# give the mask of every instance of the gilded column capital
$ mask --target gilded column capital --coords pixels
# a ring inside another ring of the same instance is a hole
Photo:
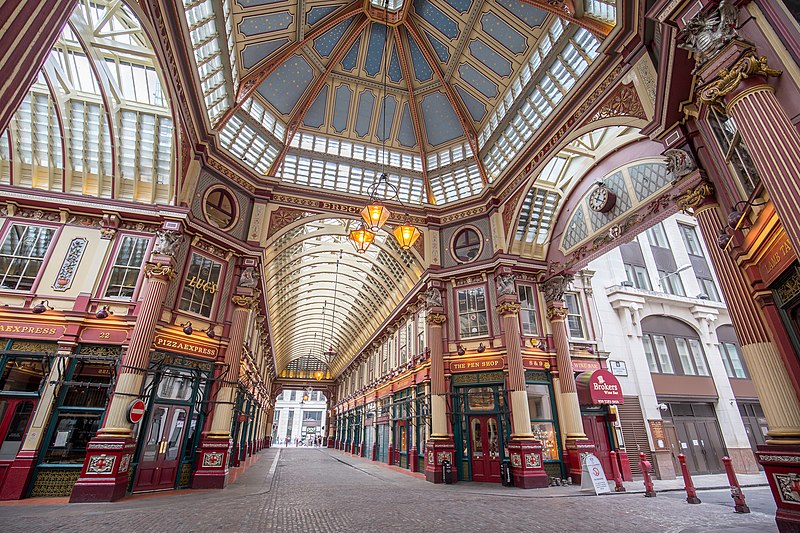
[[[446,315],[441,313],[429,313],[426,318],[427,323],[433,325],[442,325],[446,320]]]
[[[231,299],[235,306],[248,309],[252,307],[256,301],[256,297],[244,295],[234,294]]]
[[[172,266],[163,264],[159,262],[157,263],[145,263],[145,274],[148,279],[156,277],[157,278],[162,278],[167,281],[173,280],[178,275]]]
[[[566,308],[558,306],[549,306],[547,309],[547,319],[552,322],[553,321],[564,321],[569,313]]]
[[[497,305],[495,309],[498,314],[502,316],[513,315],[518,315],[521,308],[521,304],[514,302],[504,302]]]
[[[754,50],[748,50],[731,68],[719,70],[719,79],[699,90],[698,100],[701,104],[712,105],[719,104],[721,100],[735,90],[743,80],[756,76],[766,77],[771,76],[776,77],[782,74],[781,70],[773,69],[768,66],[768,59],[764,56],[757,56]]]
[[[706,199],[714,195],[714,187],[708,182],[703,181],[693,188],[688,189],[688,190],[674,199],[678,208],[685,213],[689,214],[689,210],[695,209],[701,206]]]

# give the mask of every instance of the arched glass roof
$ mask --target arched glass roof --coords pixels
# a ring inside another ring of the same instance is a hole
[[[383,2],[309,0],[305,2],[246,0],[218,3],[213,0],[184,0],[185,22],[194,56],[210,129],[218,133],[219,144],[259,174],[280,177],[284,182],[359,195],[385,170],[404,203],[442,205],[478,195],[504,172],[558,107],[564,105],[597,55],[600,43],[616,22],[615,1],[597,0],[584,2],[581,18],[550,2],[531,0],[390,0],[385,14]]]
[[[79,2],[34,84],[5,132],[0,133],[0,183],[100,197],[163,204],[172,202],[174,196],[173,175],[175,165],[173,119],[151,46],[136,17],[120,0],[93,0]]]

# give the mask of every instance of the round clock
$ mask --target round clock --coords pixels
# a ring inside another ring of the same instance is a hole
[[[605,213],[613,209],[616,201],[616,194],[606,187],[602,185],[600,185],[590,194],[589,201],[589,207],[593,210],[597,212]]]

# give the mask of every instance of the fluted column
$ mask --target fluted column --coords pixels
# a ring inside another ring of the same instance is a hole
[[[512,439],[516,437],[533,438],[530,423],[530,412],[525,383],[525,371],[522,360],[520,341],[521,336],[520,332],[519,319],[520,304],[518,303],[516,294],[507,294],[499,297],[496,310],[502,321],[508,368],[508,378],[512,416]]]
[[[240,294],[233,295],[232,301],[234,308],[232,315],[230,335],[225,355],[225,364],[229,367],[224,381],[217,396],[211,429],[208,435],[208,439],[222,439],[226,440],[231,438],[230,430],[232,424],[235,399],[239,374],[241,354],[244,346],[244,334],[250,310],[255,302],[255,298],[250,294]]]
[[[98,437],[123,437],[127,438],[131,436],[132,425],[127,418],[127,408],[131,401],[140,395],[149,362],[150,354],[156,327],[161,313],[170,282],[176,275],[171,257],[159,255],[156,262],[150,262],[145,265],[145,275],[147,280],[139,306],[139,313],[133,327],[129,346],[122,359],[114,392],[111,398],[103,426],[98,432]]]
[[[800,134],[785,112],[772,87],[767,84],[767,77],[781,75],[781,71],[773,69],[768,66],[766,57],[757,55],[755,50],[746,50],[734,65],[719,72],[719,79],[700,90],[699,102],[710,105],[717,105],[724,102],[726,113],[734,120],[763,184],[769,195],[795,251],[800,251],[800,182],[797,178],[800,174]]]
[[[557,362],[559,370],[559,393],[561,397],[562,413],[563,417],[562,426],[565,430],[567,439],[578,440],[586,439],[582,424],[580,410],[570,352],[569,339],[566,324],[567,310],[562,301],[552,301],[548,303],[547,316],[550,323],[556,350]]]
[[[745,274],[729,255],[717,246],[712,245],[707,248],[718,279],[741,347],[741,351],[757,393],[769,427],[767,442],[771,444],[800,444],[800,404],[779,351],[773,340],[762,312],[750,292]],[[703,183],[678,200],[678,206],[684,209],[692,209],[706,243],[715,243],[724,225],[718,204],[713,198],[713,189],[709,184]]]
[[[431,308],[427,314],[428,338],[431,357],[431,407],[432,429],[431,438],[445,438],[449,436],[447,423],[446,404],[446,387],[444,373],[443,348],[443,325],[446,321],[446,316],[441,308]]]

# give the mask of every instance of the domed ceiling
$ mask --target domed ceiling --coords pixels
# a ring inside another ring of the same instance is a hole
[[[275,176],[292,183],[362,194],[384,169],[406,204],[443,204],[473,196],[497,179],[597,57],[600,40],[611,30],[616,14],[613,1],[586,2],[587,8],[573,13],[558,2],[523,0],[390,0],[363,0],[349,3],[324,1],[240,0],[222,2],[222,13],[215,2],[185,0],[186,19],[200,75],[211,127],[219,133],[220,144],[262,175]]]

